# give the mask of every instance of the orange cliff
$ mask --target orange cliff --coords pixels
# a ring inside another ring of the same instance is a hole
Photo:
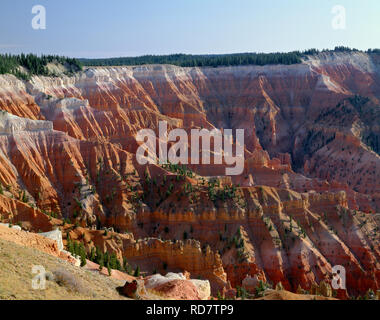
[[[112,227],[119,232],[130,231],[138,241],[124,250],[114,243],[112,250],[142,265],[153,256],[157,257],[157,269],[164,261],[170,269],[183,269],[197,274],[202,266],[213,282],[240,285],[246,275],[257,275],[275,284],[281,281],[286,288],[294,290],[300,285],[307,290],[314,281],[321,282],[336,264],[345,265],[349,270],[348,282],[353,292],[361,292],[370,288],[379,288],[379,235],[373,213],[380,212],[379,103],[380,83],[377,62],[369,55],[362,53],[331,53],[310,57],[300,64],[288,66],[248,66],[205,68],[184,68],[173,66],[149,66],[102,68],[90,68],[72,77],[34,77],[31,81],[23,82],[10,75],[0,76],[0,108],[5,111],[0,116],[0,181],[3,192],[0,199],[2,221],[23,222],[31,231],[50,229],[49,216],[68,219],[82,227],[93,228]],[[245,169],[243,174],[226,180],[225,185],[236,184],[238,197],[224,202],[211,201],[201,179],[223,174],[225,166],[191,166],[195,176],[184,179],[166,168],[154,165],[145,168],[136,162],[136,133],[143,128],[158,130],[158,121],[166,120],[171,128],[222,128],[245,129]],[[178,249],[174,241],[192,238],[199,242],[201,252],[207,248],[220,258],[207,259],[187,248],[188,254],[203,262],[198,266],[190,259],[167,253]],[[170,240],[171,244],[157,240],[138,240],[152,237]],[[186,184],[192,185],[192,191],[184,190]],[[170,183],[174,187],[167,196]]]

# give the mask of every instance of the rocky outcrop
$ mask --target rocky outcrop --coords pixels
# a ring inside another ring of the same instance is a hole
[[[126,281],[126,282],[123,287],[119,287],[117,288],[119,293],[127,297],[134,299],[139,299],[141,298],[139,294],[137,293],[139,286],[139,284],[137,280],[133,280],[130,282]],[[142,286],[143,285],[142,280],[140,286]],[[139,290],[143,290],[145,289],[141,289]]]
[[[37,120],[32,120],[25,118],[21,118],[10,114],[4,111],[0,112],[0,134],[5,135],[10,135],[14,133],[17,133],[25,131],[29,132],[34,131],[49,130],[53,130],[53,123],[49,121]]]
[[[218,254],[213,252],[208,247],[203,253],[199,241],[189,240],[184,242],[180,241],[173,243],[170,241],[163,241],[156,239],[139,240],[124,249],[123,256],[133,265],[138,265],[146,269],[145,265],[147,262],[152,270],[187,270],[195,277],[201,277],[209,280],[214,294],[226,285],[226,275],[223,268],[222,262]]]
[[[34,120],[43,120],[44,118],[41,114],[40,108],[37,104],[33,95],[30,95],[27,91],[27,86],[23,81],[19,80],[13,75],[0,75],[0,109],[20,117],[27,118]]]
[[[173,273],[169,273],[164,276],[158,274],[150,276],[144,279],[145,288],[147,291],[162,297],[166,299],[185,300],[207,300],[210,298],[211,294],[210,284],[208,280],[195,280],[186,278],[182,273],[177,274]]]
[[[6,226],[0,225],[0,239],[13,242],[13,243],[38,250],[54,256],[59,257],[72,263],[76,262],[68,254],[63,253],[59,250],[57,242],[55,240],[49,239],[40,235],[12,228]]]
[[[119,292],[119,293],[130,298],[135,299],[150,300],[148,299],[163,300],[207,300],[211,297],[210,283],[207,281],[187,279],[182,273],[169,273],[164,276],[157,274],[149,276],[144,279],[132,280],[131,282],[127,281],[123,287],[116,288]]]
[[[64,249],[62,238],[62,233],[60,230],[56,229],[56,230],[44,233],[40,233],[40,235],[53,240],[57,242],[58,250],[61,251]]]

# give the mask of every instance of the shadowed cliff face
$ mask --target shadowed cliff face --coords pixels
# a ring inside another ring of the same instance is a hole
[[[213,278],[213,289],[219,289],[229,280],[233,286],[239,285],[248,273],[276,283],[280,281],[288,288],[295,290],[300,283],[305,289],[328,276],[334,265],[341,264],[347,268],[349,288],[353,292],[360,292],[370,287],[379,288],[379,224],[373,217],[380,209],[379,102],[380,92],[379,65],[365,53],[335,54],[329,53],[309,58],[299,65],[283,66],[252,66],[205,68],[184,68],[172,66],[152,66],[101,68],[91,68],[73,77],[50,78],[34,77],[32,81],[25,83],[12,76],[0,76],[0,108],[8,113],[0,114],[0,180],[3,192],[0,198],[2,219],[28,222],[31,229],[48,228],[53,222],[45,221],[39,225],[33,220],[52,212],[58,218],[69,218],[83,227],[113,226],[116,230],[132,232],[135,239],[153,237],[167,240],[153,240],[121,245],[97,236],[85,246],[89,249],[97,242],[151,271],[155,268],[184,269],[203,277]],[[192,173],[156,165],[140,166],[135,159],[137,144],[135,138],[139,129],[150,128],[157,131],[160,120],[168,121],[169,128],[245,129],[245,169],[242,175],[212,182],[208,177],[223,175],[225,166],[190,166]],[[185,240],[194,238],[198,244],[174,244],[174,240]],[[151,258],[154,266],[145,262]]]

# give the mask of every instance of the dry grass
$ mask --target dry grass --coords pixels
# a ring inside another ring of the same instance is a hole
[[[61,268],[56,270],[52,273],[54,277],[53,278],[52,280],[56,282],[59,285],[65,287],[69,290],[83,295],[87,295],[88,291],[79,277],[63,268]]]
[[[125,281],[113,279],[99,274],[98,272],[91,271],[76,267],[63,260],[34,249],[21,246],[4,240],[0,240],[0,299],[28,299],[26,300],[43,299],[49,300],[80,299],[103,300],[126,299],[118,294],[116,287],[124,285]],[[46,279],[46,290],[36,290],[32,289],[32,280],[35,275],[32,272],[33,265],[42,265],[47,272]]]

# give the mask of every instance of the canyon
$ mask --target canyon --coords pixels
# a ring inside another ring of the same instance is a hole
[[[331,280],[332,268],[337,265],[345,266],[348,295],[363,295],[370,289],[380,290],[380,166],[380,61],[377,56],[360,52],[342,53],[327,52],[306,57],[301,64],[283,65],[186,68],[169,65],[154,65],[115,67],[90,67],[72,76],[47,77],[35,76],[29,81],[22,81],[11,75],[0,75],[0,222],[18,224],[30,232],[47,232],[60,227],[67,245],[67,237],[82,242],[89,253],[94,246],[115,253],[120,260],[126,259],[132,267],[139,266],[144,274],[187,271],[194,278],[210,280],[212,295],[241,286],[247,277],[255,277],[274,286],[280,282],[286,290],[294,292],[299,288],[310,291],[315,284]],[[140,164],[135,160],[139,144],[135,137],[141,129],[152,129],[159,138],[159,121],[166,121],[169,130],[182,128],[190,135],[191,129],[245,129],[244,172],[236,176],[224,176],[227,163],[206,165]]]

